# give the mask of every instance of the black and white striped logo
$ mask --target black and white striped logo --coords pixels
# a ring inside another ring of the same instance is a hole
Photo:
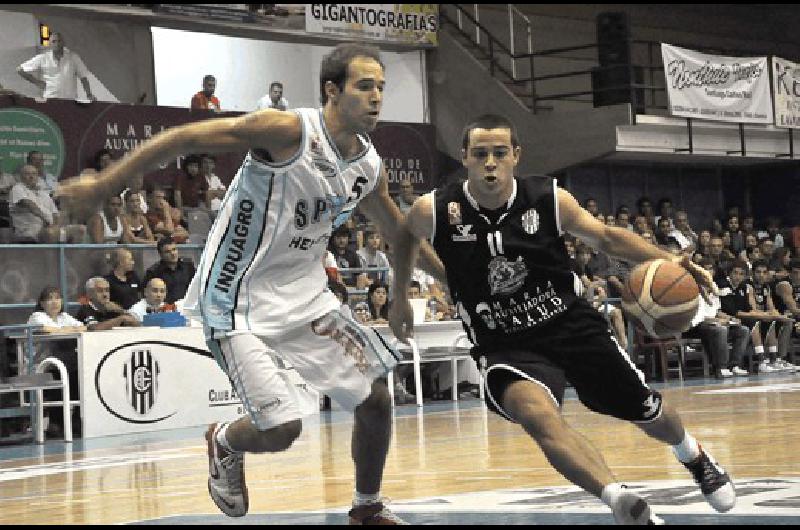
[[[124,366],[123,371],[126,387],[126,396],[128,403],[138,415],[146,415],[154,406],[157,398],[158,390],[159,363],[154,357],[149,349],[132,351],[130,359]]]

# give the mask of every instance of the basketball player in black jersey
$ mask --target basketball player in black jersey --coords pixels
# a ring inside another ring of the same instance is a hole
[[[678,260],[623,228],[605,226],[580,207],[572,195],[556,186],[554,179],[539,177],[515,179],[513,174],[521,153],[512,124],[505,118],[490,115],[479,118],[464,130],[462,161],[468,172],[468,181],[449,185],[417,199],[407,217],[404,237],[399,235],[395,250],[395,300],[389,321],[396,336],[402,341],[411,335],[413,318],[406,291],[420,238],[432,238],[434,247],[445,266],[450,290],[466,329],[475,346],[473,354],[485,375],[487,407],[508,420],[519,423],[541,448],[551,464],[569,480],[602,499],[611,509],[617,522],[628,524],[650,524],[661,522],[638,494],[626,490],[615,478],[596,449],[562,419],[560,408],[567,382],[573,384],[581,401],[594,411],[634,422],[650,436],[672,446],[679,460],[692,472],[708,502],[718,511],[728,511],[735,505],[735,491],[728,476],[684,429],[676,411],[663,403],[661,395],[647,386],[642,375],[615,340],[604,318],[580,296],[580,283],[570,270],[563,234],[567,232],[615,258],[635,263],[653,259]],[[681,262],[705,288],[715,290],[710,274],[686,260]]]
[[[770,277],[768,263],[762,259],[753,263],[753,277],[750,303],[754,313],[758,319],[754,333],[754,344],[757,340],[757,333],[761,336],[766,347],[770,362],[767,366],[763,366],[766,359],[759,366],[759,370],[769,372],[768,368],[780,372],[795,372],[798,368],[786,360],[794,322],[793,320],[784,316],[776,307],[772,288],[770,284]]]
[[[790,262],[790,275],[788,279],[780,282],[776,285],[776,290],[777,296],[774,301],[779,312],[787,316],[791,316],[796,319],[800,318],[800,259],[796,258]]]

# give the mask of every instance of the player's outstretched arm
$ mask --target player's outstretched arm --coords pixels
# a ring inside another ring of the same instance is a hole
[[[397,231],[394,249],[394,270],[393,301],[389,315],[389,323],[393,332],[398,339],[405,342],[413,333],[413,313],[408,298],[408,289],[420,247],[420,241],[430,236],[433,228],[433,203],[431,194],[427,194],[416,200],[405,219]]]
[[[634,263],[639,263],[654,259],[662,259],[678,263],[690,272],[699,285],[703,288],[705,297],[707,292],[718,293],[718,289],[711,275],[706,270],[694,263],[687,257],[675,256],[651,244],[637,235],[623,228],[607,226],[596,219],[587,211],[582,208],[574,197],[566,190],[558,187],[558,198],[559,218],[562,229],[587,242],[590,246],[615,258]]]
[[[175,127],[160,133],[96,176],[71,178],[60,183],[57,195],[66,199],[72,209],[95,208],[105,198],[122,191],[132,179],[155,169],[161,164],[187,153],[200,152],[215,153],[241,151],[253,148],[267,149],[277,161],[285,155],[289,156],[300,147],[301,129],[300,119],[295,113],[266,110],[238,117],[211,119]]]
[[[389,194],[388,187],[388,176],[383,168],[382,173],[376,188],[359,204],[362,211],[373,221],[377,224],[386,241],[393,247],[398,236],[398,231],[404,220],[404,216]],[[419,254],[421,258],[421,267],[442,283],[446,282],[444,266],[429,243],[422,241]],[[429,237],[430,233],[422,237]]]

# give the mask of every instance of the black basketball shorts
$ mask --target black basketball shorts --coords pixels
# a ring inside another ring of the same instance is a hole
[[[514,421],[504,409],[502,401],[505,390],[514,382],[527,379],[545,389],[559,408],[562,404],[567,381],[574,387],[581,402],[590,410],[624,420],[642,423],[653,422],[661,416],[662,396],[645,384],[644,377],[617,342],[602,315],[583,300],[579,300],[563,315],[548,326],[547,332],[536,337],[517,341],[511,346],[489,351],[477,350],[480,355],[479,365],[484,373],[487,407],[510,421]]]

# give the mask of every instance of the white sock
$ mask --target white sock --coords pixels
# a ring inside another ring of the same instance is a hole
[[[355,490],[354,493],[353,506],[360,506],[374,504],[378,503],[380,500],[380,493],[372,494],[363,494]]]
[[[754,350],[756,357],[762,361],[764,361],[764,349],[763,345],[761,346],[754,346]]]
[[[685,437],[681,443],[672,446],[673,451],[679,461],[686,463],[692,462],[700,456],[701,452],[700,446],[695,438],[687,432],[685,432]]]
[[[215,437],[217,441],[224,450],[229,453],[237,453],[237,451],[233,450],[230,445],[226,437],[226,431],[230,424],[229,423],[225,423],[218,429]]]
[[[600,497],[603,502],[608,506],[613,509],[617,501],[620,496],[625,490],[625,486],[619,483],[612,483],[605,486],[602,491]]]
[[[778,347],[776,346],[769,346],[768,348],[768,352],[771,354],[777,354],[778,350]],[[770,355],[770,357],[773,357],[773,355]]]

